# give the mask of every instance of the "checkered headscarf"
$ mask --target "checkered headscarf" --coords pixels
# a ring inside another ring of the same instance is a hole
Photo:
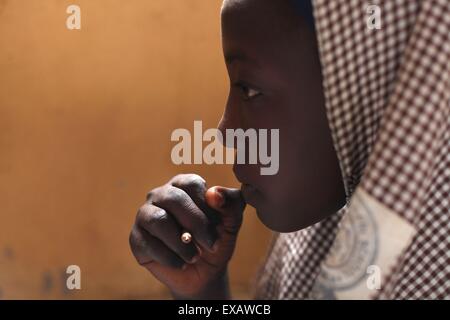
[[[323,74],[327,113],[346,189],[348,204],[334,215],[306,229],[292,233],[276,234],[264,265],[259,272],[255,298],[266,299],[364,298],[387,299],[421,299],[450,298],[450,11],[450,0],[313,0],[314,15]],[[381,9],[381,29],[369,29],[367,25],[367,7],[374,4]]]

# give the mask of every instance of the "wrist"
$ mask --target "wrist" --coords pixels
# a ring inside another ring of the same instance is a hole
[[[229,285],[228,274],[227,270],[222,272],[205,287],[202,291],[197,294],[190,296],[186,296],[182,295],[172,292],[173,298],[177,300],[227,300],[231,299],[231,297]]]

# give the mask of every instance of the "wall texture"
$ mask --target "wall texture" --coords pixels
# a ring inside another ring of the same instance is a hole
[[[203,120],[204,126],[214,127],[219,119],[226,99],[228,83],[220,46],[220,0],[96,0],[0,0],[0,299],[55,298],[69,299],[110,298],[166,298],[168,292],[135,262],[128,247],[128,235],[137,209],[142,203],[148,190],[163,183],[178,172],[196,172],[204,176],[210,184],[237,185],[228,166],[174,166],[170,159],[171,142],[170,135],[174,128],[192,128],[194,120]],[[231,264],[232,286],[238,297],[247,297],[253,275],[265,252],[270,234],[260,223],[252,209],[248,209],[234,259]],[[80,265],[82,272],[82,289],[76,292],[65,289],[66,267],[72,264]],[[70,31],[65,26],[67,6],[74,3],[82,8],[82,29]]]

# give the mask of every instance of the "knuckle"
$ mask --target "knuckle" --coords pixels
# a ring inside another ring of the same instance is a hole
[[[153,259],[151,255],[149,255],[147,248],[147,244],[144,238],[140,232],[137,227],[134,226],[129,236],[129,242],[131,250],[132,253],[136,260],[139,265],[144,266],[148,264]]]
[[[181,189],[171,186],[167,188],[165,194],[164,192],[163,200],[161,200],[165,203],[172,202],[181,202],[184,197],[183,191]]]
[[[174,176],[171,180],[171,182],[179,181],[183,181],[185,176],[187,175],[185,174],[178,174]]]
[[[134,255],[137,256],[139,251],[145,246],[143,238],[134,226],[131,232],[130,231],[129,239],[129,243],[131,248]]]
[[[158,188],[155,188],[149,191],[146,196],[146,200],[148,201],[154,199],[161,191],[161,187],[156,187]]]
[[[133,249],[134,245],[136,241],[135,240],[134,228],[133,228],[129,235],[129,239],[128,237],[130,247]]]
[[[143,221],[148,214],[148,208],[149,210],[148,204],[144,204],[138,209],[136,217],[136,221],[138,225]]]
[[[189,174],[186,176],[186,180],[188,184],[196,185],[200,186],[204,186],[206,185],[206,181],[200,176],[196,174]]]
[[[163,209],[159,208],[153,212],[149,217],[148,222],[149,227],[152,228],[157,228],[161,225],[167,222],[169,217],[168,216],[167,212]]]
[[[140,223],[141,225],[145,225],[145,229],[149,230],[150,231],[154,231],[161,227],[161,225],[162,225],[168,221],[168,216],[167,212],[163,209],[155,207],[154,208],[154,209],[146,215],[142,215]]]
[[[197,175],[192,175],[187,178],[187,186],[194,191],[200,194],[200,193],[204,193],[206,190],[206,182],[204,179]]]
[[[206,182],[201,176],[197,174],[190,173],[188,174],[179,174],[172,179],[172,182],[178,185],[183,186],[189,186],[204,187],[206,186]]]

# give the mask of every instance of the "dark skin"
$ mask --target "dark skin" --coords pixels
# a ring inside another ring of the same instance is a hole
[[[130,236],[130,245],[137,260],[170,289],[175,298],[201,299],[225,299],[230,297],[227,276],[227,265],[233,254],[245,204],[255,207],[259,217],[270,229],[281,232],[291,232],[307,227],[334,213],[345,204],[345,193],[338,161],[333,145],[325,109],[320,62],[314,33],[293,8],[289,0],[278,1],[268,0],[225,0],[222,12],[222,35],[224,55],[230,79],[230,91],[225,111],[219,126],[220,130],[241,128],[270,129],[280,129],[279,172],[275,175],[264,176],[260,174],[260,165],[235,165],[233,169],[242,186],[241,190],[218,187],[208,189],[205,181],[197,175],[178,175],[165,185],[151,191],[145,204],[139,211]],[[179,241],[182,230],[187,230],[193,234],[194,242],[188,245]]]

